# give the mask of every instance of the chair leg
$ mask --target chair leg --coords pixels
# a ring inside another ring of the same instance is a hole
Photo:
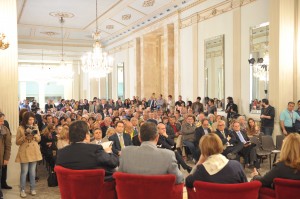
[[[272,163],[271,158],[271,153],[269,156],[270,167],[270,171],[272,168],[272,166],[271,161]]]
[[[273,161],[273,165],[276,161],[277,155],[277,153],[275,153]]]

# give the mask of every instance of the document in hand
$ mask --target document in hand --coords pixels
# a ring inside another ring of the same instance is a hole
[[[101,143],[102,146],[105,150],[105,148],[109,148],[113,143],[113,141],[109,141]]]

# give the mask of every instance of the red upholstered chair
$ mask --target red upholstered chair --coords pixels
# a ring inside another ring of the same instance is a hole
[[[104,182],[105,170],[101,169],[81,170],[75,170],[69,169],[59,166],[55,166],[54,170],[55,170],[57,177],[61,195],[61,199],[116,199],[115,182]]]
[[[278,178],[275,178],[274,181],[275,191],[276,195],[276,199],[293,199],[300,198],[300,180],[294,180]]]
[[[175,175],[168,174],[164,175],[140,175],[117,172],[113,175],[116,182],[116,188],[118,199],[183,199],[183,184],[175,185]]]
[[[273,189],[265,187],[262,187],[259,192],[259,199],[274,199],[276,198],[275,191]]]
[[[261,184],[259,181],[255,181],[247,183],[231,184],[222,184],[205,182],[199,181],[195,181],[194,184],[194,189],[189,189],[188,192],[188,198],[191,199],[203,199],[218,199],[222,198],[239,199],[258,199],[259,194],[259,190],[261,186]]]

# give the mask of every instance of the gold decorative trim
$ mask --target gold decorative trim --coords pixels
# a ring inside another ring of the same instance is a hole
[[[226,1],[216,5],[204,10],[193,14],[188,17],[185,18],[180,21],[180,29],[187,27],[195,23],[199,23],[200,22],[211,18],[227,12],[232,10],[238,7],[241,7],[248,4],[253,2],[257,0],[232,0],[230,1]]]
[[[106,29],[114,29],[114,26],[112,25],[106,25]]]
[[[53,17],[57,17],[62,18],[60,17],[67,18],[73,18],[75,15],[73,13],[65,12],[50,12],[49,15]]]
[[[131,14],[124,14],[126,15],[122,15],[122,20],[126,21],[127,20],[131,19]]]
[[[51,31],[46,31],[48,32],[41,32],[39,33],[44,34],[50,37],[55,36],[53,35],[58,35],[59,33]]]
[[[150,7],[154,5],[155,1],[156,0],[145,0],[143,4],[143,7]]]
[[[127,42],[126,43],[113,48],[108,51],[108,54],[114,54],[121,51],[128,49],[132,47],[134,47],[134,41],[132,40]]]

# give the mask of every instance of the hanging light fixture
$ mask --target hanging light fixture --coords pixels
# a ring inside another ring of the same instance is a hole
[[[52,69],[53,75],[54,78],[62,80],[62,79],[64,80],[73,79],[73,75],[74,73],[72,69],[72,65],[71,64],[67,64],[64,60],[64,46],[63,29],[63,25],[65,21],[63,17],[64,16],[60,16],[59,22],[61,23],[61,48],[61,59],[59,67],[54,69],[54,68]]]
[[[97,0],[96,1],[96,29],[95,33],[91,34],[94,40],[93,48],[93,52],[89,52],[84,55],[81,59],[82,63],[82,69],[84,72],[89,73],[90,77],[98,78],[100,77],[104,77],[108,74],[112,72],[113,63],[113,59],[112,57],[107,54],[109,53],[104,52],[100,42],[100,32],[98,29],[98,18],[97,11],[98,13],[97,4]]]

